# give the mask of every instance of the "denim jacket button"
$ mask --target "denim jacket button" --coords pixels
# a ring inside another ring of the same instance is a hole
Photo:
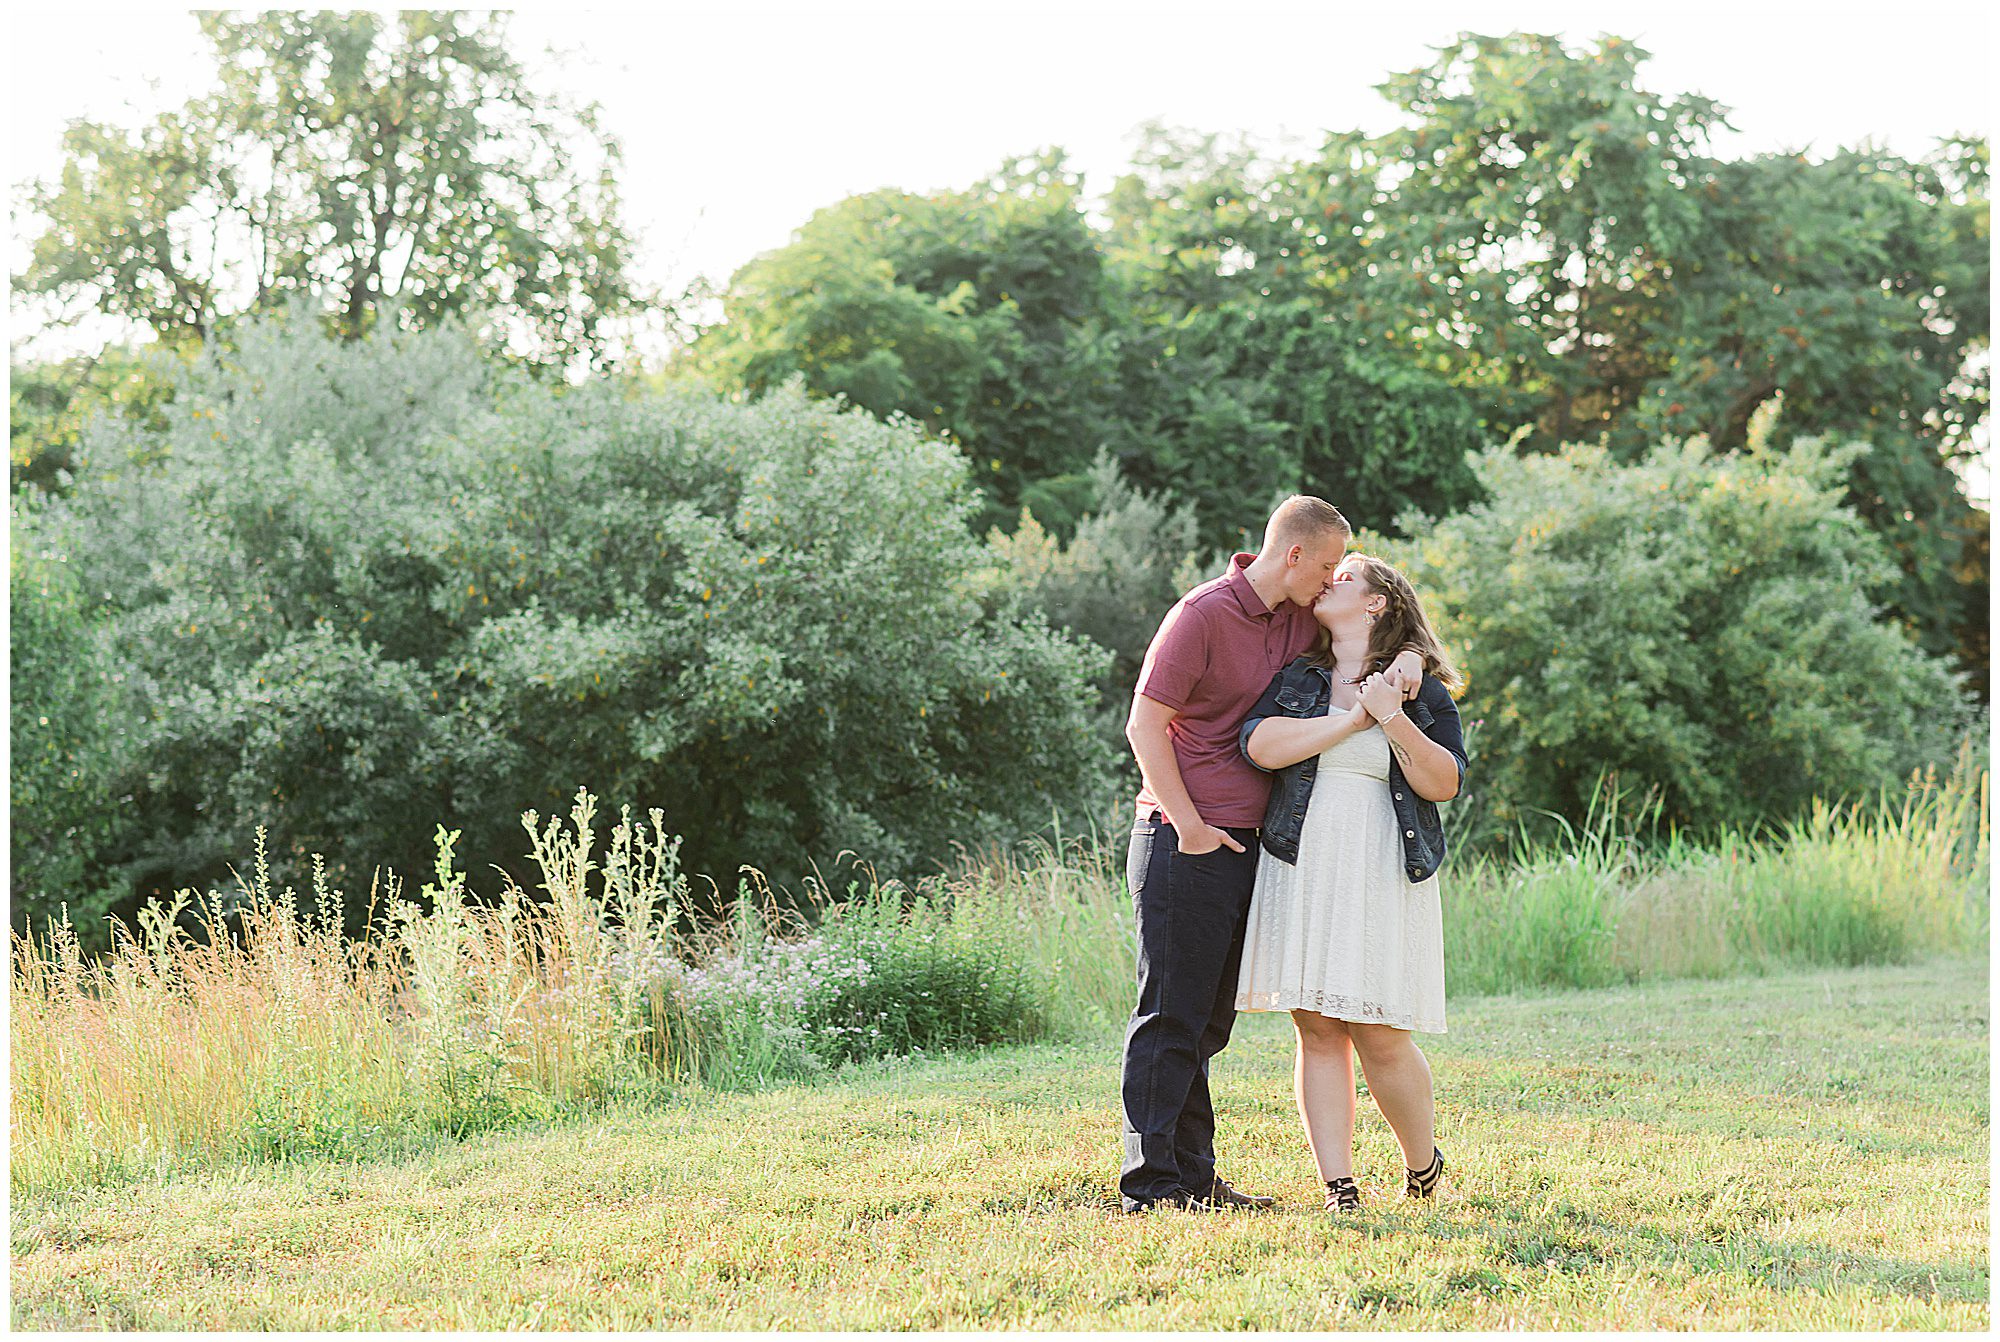
[[[1403,800],[1403,795],[1399,792],[1394,794],[1393,795],[1395,800]]]
[[[1415,837],[1413,830],[1406,830],[1406,837]]]

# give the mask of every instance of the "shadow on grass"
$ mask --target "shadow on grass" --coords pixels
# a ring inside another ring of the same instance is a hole
[[[1455,1272],[1423,1298],[1405,1303],[1442,1306],[1457,1294],[1517,1292],[1526,1288],[1504,1274],[1511,1267],[1583,1277],[1620,1263],[1657,1270],[1679,1265],[1698,1275],[1721,1275],[1783,1291],[1802,1288],[1830,1291],[1844,1283],[1886,1297],[1913,1298],[1931,1302],[1981,1303],[1988,1299],[1990,1274],[1984,1267],[1960,1267],[1850,1251],[1825,1244],[1737,1233],[1712,1239],[1674,1232],[1653,1222],[1622,1223],[1573,1205],[1552,1206],[1540,1217],[1527,1217],[1495,1196],[1468,1196],[1464,1204],[1498,1217],[1494,1224],[1478,1225],[1440,1219],[1414,1222],[1391,1214],[1367,1214],[1329,1228],[1334,1237],[1353,1232],[1366,1239],[1419,1235],[1442,1241],[1482,1245],[1494,1267]]]

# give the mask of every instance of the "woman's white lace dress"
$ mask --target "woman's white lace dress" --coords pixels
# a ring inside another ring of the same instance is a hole
[[[1380,727],[1369,727],[1322,752],[1304,823],[1296,866],[1261,852],[1247,927],[1236,1001],[1239,1011],[1310,1009],[1333,1018],[1435,1033],[1445,1032],[1441,905],[1436,875],[1414,885],[1406,878],[1401,831],[1392,804],[1389,783],[1390,746]]]

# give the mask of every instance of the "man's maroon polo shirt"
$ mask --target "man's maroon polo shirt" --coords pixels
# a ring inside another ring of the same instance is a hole
[[[1276,673],[1312,646],[1319,628],[1309,608],[1284,600],[1274,611],[1266,606],[1243,572],[1255,555],[1238,553],[1224,575],[1191,590],[1168,612],[1150,645],[1139,678],[1137,693],[1178,710],[1168,729],[1183,781],[1203,821],[1217,827],[1261,826],[1272,778],[1243,760],[1238,741],[1240,725]],[[1142,782],[1136,808],[1141,819],[1159,807],[1159,802]]]

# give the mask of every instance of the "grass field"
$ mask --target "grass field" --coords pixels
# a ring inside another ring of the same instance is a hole
[[[425,1328],[1516,1328],[1986,1329],[1989,1315],[1989,972],[1984,955],[1887,968],[1839,969],[1530,996],[1453,999],[1451,1035],[1429,1041],[1452,1176],[1435,1208],[1391,1201],[1400,1164],[1380,1116],[1364,1112],[1358,1152],[1367,1211],[1337,1225],[1326,1217],[1290,1104],[1288,1027],[1275,1016],[1246,1017],[1216,1072],[1226,1176],[1280,1199],[1272,1213],[1125,1218],[1115,1210],[1117,1043],[1022,1046],[939,1060],[869,1064],[817,1085],[747,1094],[690,1094],[683,1104],[420,1145],[393,1160],[242,1167],[81,1192],[15,1192],[12,1209],[13,1321],[20,1328],[266,1329]]]

